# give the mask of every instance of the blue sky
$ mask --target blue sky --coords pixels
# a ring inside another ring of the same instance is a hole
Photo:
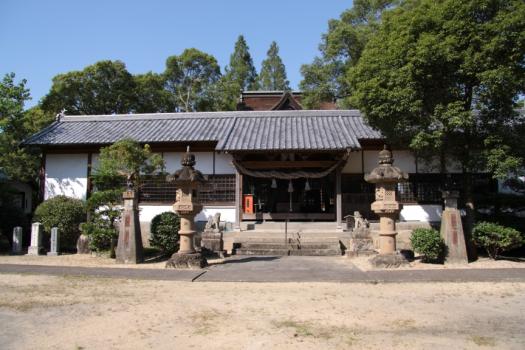
[[[341,12],[352,5],[352,1],[334,0],[311,1],[291,0],[264,0],[260,1],[220,0],[169,1],[153,0],[145,1],[121,0],[91,1],[55,0],[0,0],[0,75],[15,71],[17,79],[26,78],[34,100],[27,105],[33,105],[49,91],[52,77],[60,73],[81,69],[90,64],[103,59],[122,60],[132,74],[150,71],[163,72],[167,56],[179,54],[186,48],[194,47],[213,55],[218,59],[222,69],[228,62],[235,41],[239,34],[243,34],[247,40],[257,71],[272,40],[278,42],[292,88],[297,88],[301,78],[299,69],[302,64],[309,63],[317,53],[322,33],[326,32],[328,19],[340,16]]]

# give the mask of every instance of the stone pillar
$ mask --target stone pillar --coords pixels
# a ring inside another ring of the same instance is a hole
[[[405,258],[396,251],[396,219],[401,209],[400,203],[396,200],[396,191],[397,183],[408,179],[408,174],[393,166],[393,161],[392,152],[385,147],[379,154],[379,166],[374,169],[371,173],[365,175],[365,181],[376,184],[375,199],[370,208],[380,217],[379,244],[379,255],[371,259],[371,263],[378,267],[396,267],[407,262]]]
[[[131,189],[123,193],[124,205],[124,210],[121,218],[116,256],[116,262],[122,264],[135,264],[143,262],[143,250],[140,226],[137,193]]]
[[[461,216],[459,211],[457,208],[457,201],[459,197],[458,191],[443,191],[443,196],[445,203],[445,209],[443,212],[440,232],[445,242],[447,249],[447,253],[445,259],[445,263],[451,264],[468,264],[468,256],[467,252],[464,232],[462,226]]]
[[[28,255],[39,255],[40,250],[42,246],[43,224],[36,222],[32,224],[31,239],[31,244],[29,248],[28,249]]]
[[[13,238],[12,253],[15,254],[20,254],[22,253],[23,241],[23,231],[22,227],[18,226],[13,228]]]
[[[183,254],[192,254],[196,252],[194,245],[194,236],[196,232],[194,229],[194,215],[190,214],[180,214],[180,228],[179,232],[180,240],[180,247],[178,253]]]
[[[59,248],[60,247],[59,232],[57,227],[53,227],[51,230],[50,245],[50,252],[47,253],[48,256],[55,256],[60,255]]]

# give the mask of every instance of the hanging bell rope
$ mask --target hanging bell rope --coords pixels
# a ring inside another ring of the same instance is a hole
[[[257,178],[269,178],[285,180],[290,180],[302,178],[306,178],[313,179],[320,178],[324,177],[328,175],[338,168],[344,166],[348,157],[348,152],[338,161],[333,165],[326,169],[321,171],[306,171],[302,170],[286,172],[274,170],[251,170],[244,167],[241,163],[234,159],[232,162],[235,167],[241,174],[246,175]]]

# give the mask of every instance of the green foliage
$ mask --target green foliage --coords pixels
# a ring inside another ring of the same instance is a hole
[[[58,75],[53,78],[53,84],[50,91],[42,100],[42,108],[47,112],[57,113],[64,109],[71,115],[94,114],[120,114],[134,111],[136,100],[136,87],[134,78],[127,70],[124,63],[120,61],[103,60],[87,67],[81,71],[74,71]]]
[[[480,222],[474,227],[472,236],[476,244],[485,249],[491,258],[496,259],[501,252],[507,251],[521,247],[525,242],[523,237],[520,232],[512,228],[489,222]]]
[[[101,148],[98,165],[93,172],[93,181],[98,190],[121,188],[121,184],[125,183],[128,177],[132,183],[133,188],[138,191],[141,175],[164,171],[164,161],[160,155],[152,153],[150,148],[147,144],[143,147],[136,141],[129,139],[125,139],[119,141],[108,147]]]
[[[236,110],[237,105],[241,91],[246,90],[257,90],[257,75],[246,41],[241,34],[235,44],[234,52],[231,54],[229,64],[225,69],[225,74],[215,83],[211,86],[207,95],[209,99],[207,109],[212,110],[221,111]]]
[[[19,226],[23,227],[25,232],[29,232],[29,219],[27,215],[23,211],[23,210],[13,205],[13,195],[16,191],[7,184],[0,181],[0,234],[4,234],[6,237],[10,238],[14,227]]]
[[[345,72],[351,67],[356,65],[366,44],[377,29],[380,22],[383,11],[392,7],[399,1],[385,0],[357,0],[353,2],[353,7],[343,12],[339,19],[331,19],[328,24],[328,32],[324,34],[319,48],[321,53],[321,57],[316,57],[312,63],[301,67],[301,72],[303,79],[300,84],[303,95],[302,104],[307,108],[313,109],[318,108],[321,102],[334,100],[337,98],[349,96],[351,89],[345,78]],[[346,103],[345,107],[349,106],[348,101],[342,101]]]
[[[112,241],[118,239],[118,231],[115,224],[121,217],[122,209],[121,207],[122,189],[108,189],[110,190],[99,191],[92,193],[86,204],[88,215],[88,221],[82,225],[82,232],[86,234],[90,237],[90,249],[97,251],[104,251],[110,249]]]
[[[240,90],[256,90],[257,86],[257,75],[249,49],[244,37],[240,34],[235,44],[234,51],[231,55],[229,64],[225,69],[225,77],[235,83],[238,87],[237,96]]]
[[[219,66],[216,59],[213,56],[200,51],[194,48],[184,50],[183,54],[168,57],[166,63],[166,69],[164,73],[166,81],[166,88],[174,96],[174,101],[177,106],[178,110],[188,112],[195,111],[210,110],[210,104],[209,91],[213,84],[217,82],[221,75]]]
[[[164,88],[166,81],[164,76],[156,73],[148,72],[149,73],[136,75],[133,77],[136,85],[136,100],[134,104],[135,105],[134,109],[135,113],[153,113],[174,112],[176,106],[171,94]]]
[[[418,228],[413,231],[410,240],[411,240],[411,244],[414,251],[422,255],[423,255],[423,261],[428,262],[437,262],[441,261],[444,257],[445,249],[446,248],[445,243],[439,232],[433,229]]]
[[[24,105],[26,101],[30,99],[29,90],[25,88],[26,80],[15,83],[15,73],[6,74],[0,84],[0,172],[4,173],[10,179],[27,182],[34,182],[36,177],[39,166],[39,151],[34,149],[24,148],[20,147],[20,144],[23,140],[42,127],[50,123],[52,119],[37,108],[24,112]]]
[[[290,90],[289,82],[287,78],[285,67],[279,55],[279,48],[276,42],[274,40],[270,46],[269,50],[267,52],[267,58],[262,61],[262,67],[259,76],[259,89],[271,91],[278,90]]]
[[[75,247],[79,234],[79,224],[86,220],[85,209],[83,201],[65,196],[57,196],[43,202],[36,208],[33,220],[42,223],[44,227],[44,231],[49,235],[52,227],[57,227],[60,233],[62,247],[69,249]]]
[[[525,67],[522,62],[525,52],[525,2],[517,0],[471,0],[467,1],[447,0],[440,1],[422,0],[405,2],[397,8],[384,12],[381,23],[366,45],[357,64],[346,71],[346,77],[352,93],[347,103],[355,105],[364,112],[369,123],[380,130],[393,143],[408,143],[420,156],[425,157],[448,154],[451,159],[459,161],[467,174],[488,168],[498,177],[523,164],[523,143],[520,139],[524,121],[514,111],[518,97],[525,90]],[[442,166],[446,159],[441,156]]]
[[[180,219],[178,215],[172,212],[164,212],[154,217],[151,222],[150,235],[151,235],[150,242],[151,246],[161,249],[164,254],[171,254],[177,251],[179,244],[179,236],[178,232],[180,228]]]

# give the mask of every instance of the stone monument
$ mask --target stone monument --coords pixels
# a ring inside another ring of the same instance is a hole
[[[442,219],[440,233],[445,242],[447,249],[447,253],[445,259],[445,263],[462,264],[468,264],[468,257],[467,250],[460,212],[457,207],[458,207],[457,203],[459,196],[459,191],[443,191],[443,196],[445,203],[445,208],[442,215]]]
[[[124,205],[121,218],[116,256],[116,263],[123,264],[135,264],[143,262],[143,249],[139,217],[138,199],[137,192],[133,190],[130,176],[128,176],[128,188],[123,194]]]
[[[173,181],[177,186],[176,197],[176,201],[173,206],[174,211],[180,216],[180,228],[179,232],[180,240],[180,244],[179,251],[173,254],[166,264],[166,267],[179,268],[201,268],[206,266],[207,262],[200,252],[196,252],[194,244],[194,237],[195,233],[194,224],[194,217],[202,210],[202,206],[198,200],[198,192],[199,186],[206,181],[201,172],[194,169],[195,161],[195,156],[191,154],[188,146],[186,154],[183,157],[181,162],[182,168],[178,170],[172,175],[168,176],[168,181]]]
[[[22,227],[18,226],[13,228],[13,236],[12,253],[15,254],[21,254],[22,252],[23,235],[23,231]]]
[[[354,220],[354,227],[351,233],[351,237],[349,243],[348,250],[347,248],[346,253],[347,257],[350,257],[366,255],[372,255],[376,254],[373,244],[373,240],[370,234],[370,229],[368,220],[361,215],[359,211],[355,211],[353,216]]]
[[[59,232],[57,227],[53,227],[51,230],[50,245],[50,251],[46,254],[49,256],[56,256],[60,255],[59,249],[60,245],[60,241]]]
[[[408,174],[393,166],[393,161],[392,153],[385,144],[384,148],[379,154],[379,166],[373,169],[371,173],[365,175],[365,181],[376,184],[375,195],[375,200],[371,205],[371,209],[380,217],[379,244],[379,254],[370,260],[375,267],[397,267],[407,262],[403,255],[396,251],[396,219],[401,209],[401,205],[396,201],[396,191],[397,183],[408,180]]]
[[[26,255],[39,255],[40,251],[42,248],[42,244],[43,226],[40,222],[36,222],[32,224],[31,237],[31,244],[29,248],[28,249],[28,254]]]
[[[216,213],[213,217],[210,217],[205,227],[204,231],[202,235],[201,244],[201,252],[207,256],[215,256],[224,257],[223,240],[223,234],[220,228],[220,213]]]

